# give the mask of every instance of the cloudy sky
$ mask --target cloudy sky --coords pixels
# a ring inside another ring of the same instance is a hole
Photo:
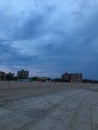
[[[15,72],[23,68],[24,69],[30,70],[30,75],[57,77],[61,76],[62,73],[67,72],[80,72],[84,74],[84,78],[98,79],[98,0],[0,0],[0,70],[8,72],[9,71]]]

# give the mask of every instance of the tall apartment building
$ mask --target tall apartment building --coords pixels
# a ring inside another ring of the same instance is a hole
[[[70,77],[69,72],[68,74],[67,72],[62,75],[62,80],[68,82],[70,82]]]
[[[29,77],[29,71],[26,71],[22,69],[22,70],[17,72],[17,77],[20,79],[28,79]]]
[[[5,80],[13,80],[14,78],[14,73],[8,72],[10,73],[6,73],[5,76]]]
[[[70,81],[73,82],[82,82],[82,74],[80,73],[71,73],[70,76]]]
[[[0,80],[4,80],[5,78],[5,72],[0,71]]]
[[[64,73],[62,76],[62,80],[68,82],[82,82],[82,74],[80,73]]]

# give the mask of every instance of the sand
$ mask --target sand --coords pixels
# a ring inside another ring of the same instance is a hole
[[[0,130],[98,130],[98,85],[96,84],[90,84],[72,83],[74,84],[66,83],[54,83],[48,82],[50,83],[34,82],[25,83],[23,82],[16,82],[12,81],[12,82],[0,82]]]

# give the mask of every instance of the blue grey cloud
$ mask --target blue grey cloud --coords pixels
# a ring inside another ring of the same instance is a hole
[[[97,1],[89,0],[84,1],[78,0],[79,1],[72,0],[66,1],[62,0],[62,4],[59,0],[52,0],[50,1],[46,0],[43,4],[42,0],[32,0],[26,1],[20,0],[14,1],[10,0],[10,4],[7,0],[2,0],[0,7],[0,51],[1,55],[0,59],[1,61],[1,65],[5,65],[6,68],[10,68],[12,71],[23,68],[29,69],[37,75],[41,74],[42,71],[44,75],[55,76],[60,76],[64,71],[73,72],[82,72],[86,78],[93,78],[97,79],[98,75],[97,67],[98,65],[97,57],[98,53],[97,49],[98,47],[97,43],[98,39],[97,35],[98,33],[98,8],[97,10],[98,3]]]
[[[45,33],[49,31],[47,29],[49,17],[51,16],[51,14],[55,8],[54,6],[51,6],[46,8],[42,11],[44,12],[39,12],[37,13],[32,11],[28,16],[27,15],[24,22],[23,20],[23,25],[21,27],[17,27],[15,33],[13,33],[13,36],[15,40],[25,40],[30,39],[37,38],[41,36],[45,35]]]

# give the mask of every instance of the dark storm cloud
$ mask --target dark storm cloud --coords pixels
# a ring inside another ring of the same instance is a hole
[[[19,50],[8,45],[11,43],[7,41],[7,45],[6,43],[3,39],[1,44],[1,41],[0,44],[0,65],[3,65],[10,68],[14,68],[15,70],[16,66],[21,67],[22,66],[26,66],[31,67],[31,65],[39,62],[38,57],[39,56],[34,55],[36,56],[29,56],[23,55],[18,51]]]
[[[23,21],[23,25],[21,27],[17,27],[15,33],[13,33],[13,36],[15,40],[27,40],[40,37],[41,36],[45,35],[46,32],[47,34],[48,29],[48,27],[47,29],[49,17],[51,17],[52,13],[55,9],[55,8],[54,6],[50,6],[46,8],[41,12],[39,12],[37,13],[32,11],[25,19],[25,21]]]
[[[34,0],[29,1],[34,3],[28,6],[28,2],[24,1],[24,3],[19,5],[19,1],[15,2],[12,7],[9,8],[8,12],[3,10],[6,8],[0,10],[0,41],[1,63],[6,64],[11,67],[18,66],[30,67],[31,66],[36,68],[41,69],[41,72],[45,72],[50,73],[48,72],[56,73],[60,74],[66,71],[73,72],[83,72],[85,76],[88,76],[93,78],[97,78],[98,74],[97,68],[98,62],[97,58],[98,52],[97,50],[98,46],[97,41],[98,43],[98,36],[97,38],[98,32],[98,11],[97,7],[98,3],[92,0],[88,1],[80,1],[70,0],[68,1],[62,0],[62,3],[58,1],[54,0],[51,2],[47,1],[43,4],[37,0],[37,5]]]

